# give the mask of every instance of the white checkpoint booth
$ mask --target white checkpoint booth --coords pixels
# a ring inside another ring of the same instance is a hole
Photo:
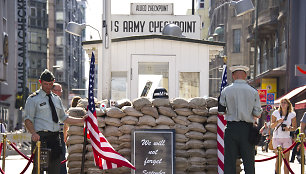
[[[111,97],[112,100],[128,99],[132,100],[141,96],[152,98],[153,92],[157,87],[164,87],[168,91],[169,99],[178,97],[187,99],[189,98],[209,96],[209,60],[213,58],[223,50],[225,43],[215,42],[179,37],[160,35],[143,35],[139,36],[132,36],[112,39],[110,49],[111,59],[111,63],[109,71],[111,72]],[[95,52],[96,63],[102,59],[102,40],[96,40],[94,41],[87,41],[83,42],[83,47],[91,58],[91,52]],[[102,76],[98,74],[98,79]]]

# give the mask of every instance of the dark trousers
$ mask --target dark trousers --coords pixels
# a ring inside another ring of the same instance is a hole
[[[294,147],[292,151],[291,158],[290,162],[291,161],[294,162],[295,156],[298,155],[299,156],[300,155],[300,151],[297,151],[297,149],[300,144],[300,142],[298,142]]]
[[[242,157],[244,168],[246,174],[255,174],[255,168],[254,164],[255,160],[255,154],[254,152],[255,146],[250,144],[248,140],[249,132],[249,128],[250,124],[245,122],[227,122],[227,126],[225,130],[224,139],[224,145],[225,143],[224,152],[224,174],[236,174],[236,161],[240,155]]]
[[[64,140],[64,136],[63,132],[60,132],[60,135],[62,147],[62,153],[61,158],[60,160],[62,161],[66,159],[66,148]],[[67,174],[67,172],[66,163],[62,163],[64,164],[61,164],[60,173],[61,174]]]
[[[61,165],[60,162],[62,151],[62,147],[61,143],[60,136],[59,132],[38,132],[39,136],[40,134],[41,148],[49,149],[51,150],[50,155],[48,162],[48,168],[44,171],[47,171],[48,174],[60,174],[60,169]],[[37,149],[36,151],[34,160],[34,164],[32,174],[36,174],[37,172]],[[37,143],[32,141],[32,146],[31,151],[33,152],[34,149]],[[42,168],[41,167],[40,173],[43,173],[44,169]]]

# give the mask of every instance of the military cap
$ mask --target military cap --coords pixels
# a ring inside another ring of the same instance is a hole
[[[249,71],[249,67],[241,65],[235,65],[229,68],[232,73],[239,70],[242,71],[243,71],[247,73]]]
[[[40,77],[40,81],[41,80],[45,81],[50,82],[55,80],[55,78],[52,72],[47,69],[46,69],[41,73]]]

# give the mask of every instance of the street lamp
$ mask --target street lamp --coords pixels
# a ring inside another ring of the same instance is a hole
[[[255,9],[251,0],[242,0],[238,1],[232,1],[226,2],[222,4],[215,8],[214,9],[212,16],[212,19],[210,23],[209,34],[210,35],[212,23],[213,19],[214,19],[215,13],[217,10],[225,5],[230,5],[234,7],[236,14],[236,16],[241,16],[245,14],[254,10]]]
[[[98,87],[97,97],[99,100],[104,99],[110,99],[111,91],[111,51],[110,53],[111,41],[110,42],[111,34],[110,29],[111,23],[111,0],[103,0],[103,5],[102,26],[102,40],[99,31],[95,28],[89,25],[85,24],[78,24],[74,22],[69,22],[66,29],[66,32],[70,33],[77,36],[80,36],[83,30],[88,26],[98,31],[100,38],[102,41],[102,61],[98,61],[98,80],[97,89]]]
[[[90,25],[84,24],[86,23],[80,24],[73,22],[69,22],[67,26],[65,31],[73,35],[79,36],[80,37],[82,33],[82,32],[86,27],[87,26],[88,26],[97,31],[99,35],[99,38],[102,39],[100,34],[99,30],[98,30]]]

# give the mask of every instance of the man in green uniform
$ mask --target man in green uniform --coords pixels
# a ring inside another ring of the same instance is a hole
[[[41,141],[42,147],[51,149],[50,160],[48,166],[48,174],[60,174],[60,157],[62,149],[62,145],[60,139],[60,130],[59,121],[62,122],[71,124],[84,123],[86,117],[80,118],[75,118],[67,116],[65,113],[62,102],[59,96],[51,92],[52,87],[55,80],[54,75],[50,71],[46,69],[41,75],[39,81],[41,85],[40,89],[29,96],[26,102],[25,109],[25,125],[27,129],[32,135],[32,152],[37,141]],[[36,159],[34,159],[34,167],[32,173],[36,173]]]
[[[257,90],[248,85],[246,81],[247,76],[247,72],[249,68],[245,66],[234,66],[229,68],[232,72],[232,76],[234,83],[224,88],[221,93],[219,100],[218,110],[220,114],[225,114],[225,120],[227,121],[227,125],[225,129],[224,140],[224,174],[236,174],[236,161],[239,155],[241,155],[243,161],[245,173],[248,174],[255,174],[254,159],[255,161],[254,146],[248,140],[250,127],[254,122],[254,117],[260,118],[262,110],[261,107],[259,97]]]

